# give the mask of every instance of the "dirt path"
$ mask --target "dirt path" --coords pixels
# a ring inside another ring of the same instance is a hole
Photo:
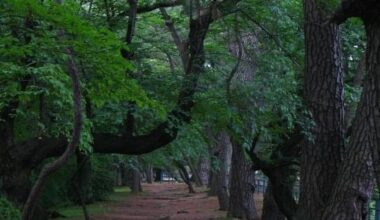
[[[144,193],[129,196],[123,201],[112,206],[110,213],[92,218],[95,220],[160,220],[203,220],[216,219],[225,217],[226,213],[218,210],[218,203],[216,197],[208,197],[204,189],[197,188],[197,194],[188,194],[187,185],[175,183],[156,183],[152,184],[143,184]]]

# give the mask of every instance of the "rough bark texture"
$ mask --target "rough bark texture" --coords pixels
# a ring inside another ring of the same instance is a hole
[[[217,140],[217,148],[219,149],[219,153],[217,157],[218,157],[220,164],[218,171],[216,175],[216,192],[218,199],[220,210],[224,210],[227,211],[229,206],[229,174],[231,162],[232,150],[232,146],[229,137],[226,132],[222,132],[218,135]]]
[[[230,217],[234,217],[243,219],[248,220],[259,220],[257,213],[254,201],[255,181],[255,175],[253,171],[251,162],[245,158],[244,152],[242,146],[232,141],[232,146],[233,150],[232,154],[231,173],[231,182],[229,187],[230,191],[230,197],[228,213],[227,215]]]
[[[334,24],[322,25],[326,22],[327,16],[327,4],[322,0],[304,0],[305,29],[306,65],[304,90],[305,92],[305,100],[312,114],[312,118],[315,124],[312,129],[313,140],[305,144],[302,150],[301,171],[301,183],[300,206],[298,210],[298,219],[320,220],[331,196],[332,192],[332,187],[336,180],[338,167],[342,159],[342,153],[344,146],[344,113],[343,90],[343,76],[341,54],[341,45],[338,25]]]
[[[273,195],[272,189],[272,185],[273,184],[269,183],[266,190],[264,197],[263,205],[262,218],[260,219],[265,220],[284,220],[286,219],[278,207]]]
[[[368,218],[368,203],[371,197],[374,184],[374,167],[378,181],[379,179],[378,169],[379,163],[379,154],[378,154],[380,135],[379,131],[380,121],[380,69],[379,65],[380,61],[380,20],[378,14],[380,7],[379,1],[364,1],[348,0],[342,2],[342,6],[335,14],[333,21],[340,23],[349,17],[358,16],[364,21],[367,37],[366,61],[367,77],[365,81],[361,99],[354,119],[352,133],[344,162],[340,170],[337,183],[336,183],[330,204],[324,214],[324,219],[344,220],[342,219],[364,220]]]

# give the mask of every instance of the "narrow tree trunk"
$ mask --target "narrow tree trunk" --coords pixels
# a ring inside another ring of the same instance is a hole
[[[208,185],[209,189],[208,194],[210,196],[217,196],[217,192],[218,180],[217,182],[218,177],[218,173],[217,171],[211,170],[209,176],[209,187]]]
[[[194,180],[195,184],[199,187],[203,186],[203,184],[200,177],[199,173],[195,166],[192,164],[190,160],[187,160],[189,165],[190,170],[192,174],[192,180]]]
[[[220,210],[224,210],[227,211],[229,206],[229,167],[231,163],[232,146],[231,145],[230,139],[226,132],[222,132],[218,135],[217,140],[217,148],[221,151],[218,155],[219,163],[219,167],[218,171],[219,171],[216,176],[217,194]]]
[[[80,142],[81,131],[82,127],[81,99],[80,81],[79,74],[73,56],[73,51],[70,49],[65,49],[68,57],[66,64],[67,69],[70,75],[72,83],[73,100],[74,112],[74,123],[72,134],[72,139],[64,152],[60,157],[50,164],[44,166],[41,171],[35,183],[30,192],[27,200],[23,208],[22,217],[23,220],[29,220],[33,215],[33,210],[38,197],[42,191],[43,188],[49,176],[65,165],[69,158],[74,154],[76,149]],[[64,37],[64,32],[62,29],[59,34],[60,39]],[[64,0],[55,0],[60,4]]]
[[[156,168],[155,171],[155,176],[154,181],[157,182],[161,182],[162,180],[162,169],[158,168]]]
[[[300,204],[297,215],[299,220],[321,220],[322,214],[327,206],[332,194],[332,190],[338,174],[338,167],[342,160],[342,152],[344,148],[344,113],[343,90],[343,73],[342,68],[340,30],[336,24],[328,24],[324,25],[328,16],[328,4],[326,0],[304,0],[305,28],[306,65],[304,90],[305,88],[305,100],[312,114],[312,118],[315,124],[312,129],[313,139],[304,145],[302,150],[301,169],[301,181]]]
[[[187,184],[189,189],[189,193],[193,193],[197,192],[195,191],[191,181],[190,178],[190,177],[186,168],[182,163],[177,161],[176,163],[175,161],[175,163],[178,168],[179,173],[183,181]]]
[[[207,186],[208,184],[209,177],[210,171],[210,160],[209,155],[208,155],[203,158],[201,158],[199,163],[198,166],[197,170],[199,170],[199,176],[202,183],[202,185],[203,185]]]
[[[91,185],[92,169],[91,158],[87,155],[86,155],[79,152],[77,154],[77,169],[78,169],[74,176],[73,180],[75,186],[80,188],[79,189],[83,198],[82,198],[84,203],[87,204],[93,202],[93,193]]]
[[[232,141],[233,152],[232,153],[231,176],[230,191],[230,199],[229,203],[228,216],[231,217],[241,218],[245,220],[259,220],[257,213],[255,205],[254,197],[255,185],[255,175],[253,171],[251,162],[246,159],[243,151],[242,146]]]
[[[269,183],[266,190],[264,197],[262,213],[262,220],[283,220],[287,219],[285,217],[280,210],[273,196],[272,187],[271,183]]]
[[[151,165],[147,165],[145,169],[146,177],[146,179],[147,183],[152,184],[153,182],[153,169]]]

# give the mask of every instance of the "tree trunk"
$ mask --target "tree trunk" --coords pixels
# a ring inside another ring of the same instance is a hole
[[[137,168],[133,167],[131,167],[126,169],[126,178],[127,186],[131,188],[131,190],[133,193],[137,193],[142,191],[141,182],[141,176],[140,172]]]
[[[208,154],[206,157],[200,159],[197,170],[199,171],[199,176],[202,183],[202,185],[203,185],[207,186],[208,184],[209,177],[210,171],[210,159]]]
[[[146,177],[146,179],[147,183],[152,184],[153,182],[153,169],[151,165],[147,165],[145,169]]]
[[[272,187],[271,183],[269,183],[266,190],[264,197],[263,206],[262,216],[262,220],[283,220],[287,219],[285,217],[280,210],[273,196]]]
[[[200,177],[199,173],[197,169],[192,163],[189,159],[187,160],[191,173],[192,173],[192,177],[191,179],[195,181],[196,186],[200,187],[204,185],[203,184]]]
[[[230,193],[230,197],[228,213],[228,217],[241,218],[245,220],[259,220],[257,213],[255,205],[254,197],[255,185],[255,175],[253,171],[251,162],[246,159],[242,146],[232,141],[232,146],[233,150],[232,155],[231,174]]]
[[[187,184],[189,189],[189,193],[195,193],[195,192],[194,188],[190,179],[190,177],[186,168],[182,163],[177,161],[178,162],[175,162],[178,168],[179,173],[183,181]]]
[[[227,211],[229,206],[229,190],[228,192],[229,184],[229,167],[231,163],[231,159],[232,149],[231,143],[229,137],[226,132],[222,132],[218,135],[217,140],[217,148],[221,151],[218,155],[219,163],[219,167],[218,172],[216,175],[216,190],[219,204],[220,210],[224,210]]]
[[[305,100],[312,114],[312,118],[315,124],[312,129],[313,140],[309,140],[302,149],[301,170],[301,181],[300,204],[297,215],[299,220],[321,220],[322,214],[327,206],[332,194],[332,189],[335,183],[338,172],[339,165],[342,160],[342,152],[344,148],[344,112],[343,89],[343,73],[342,68],[340,30],[337,24],[324,24],[327,18],[327,7],[328,4],[326,0],[304,0],[305,28],[306,65],[304,91],[305,89]]]
[[[208,194],[210,196],[217,196],[217,190],[218,182],[217,180],[218,176],[218,172],[214,170],[210,170],[209,179],[209,187],[208,185],[209,189]]]
[[[380,20],[378,16],[380,5],[378,2],[366,1],[347,1],[342,11],[349,14],[343,15],[347,18],[351,16],[358,16],[362,18],[365,25],[367,38],[366,59],[366,67],[368,75],[365,81],[361,99],[357,109],[356,116],[353,123],[353,129],[345,159],[339,173],[338,180],[335,186],[330,204],[324,213],[324,219],[330,220],[335,219],[341,219],[364,220],[368,219],[368,204],[371,197],[374,184],[374,170],[379,183],[379,157],[378,150],[380,146],[380,69],[379,65],[380,61]]]
[[[161,182],[162,180],[162,169],[158,168],[156,168],[154,172],[155,172],[155,174],[154,181],[157,182]]]
[[[91,183],[92,172],[91,159],[88,155],[83,154],[79,152],[77,152],[77,170],[73,177],[73,183],[74,185],[81,194],[82,198],[77,198],[75,199],[80,199],[84,201],[77,200],[76,202],[83,202],[86,204],[93,202],[93,197]]]

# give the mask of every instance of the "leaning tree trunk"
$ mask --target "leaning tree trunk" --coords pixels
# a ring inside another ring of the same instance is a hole
[[[190,159],[187,160],[192,176],[192,180],[194,180],[195,184],[199,187],[203,186],[203,184],[200,177],[198,169],[194,166]]]
[[[175,163],[178,168],[178,169],[180,176],[185,183],[187,184],[189,191],[189,193],[193,193],[197,192],[195,191],[193,186],[188,172],[186,168],[181,162],[176,161],[173,163]]]
[[[255,175],[252,169],[252,165],[250,161],[246,159],[242,146],[232,141],[232,146],[233,150],[232,155],[231,174],[230,193],[230,197],[228,213],[228,217],[241,218],[245,220],[259,220],[257,213],[255,205],[254,195],[255,187]]]
[[[267,187],[266,191],[264,195],[263,207],[262,216],[261,220],[283,220],[287,219],[285,217],[280,210],[273,196],[272,188],[272,184],[270,182]]]
[[[301,178],[300,205],[297,215],[299,220],[321,220],[322,214],[328,204],[338,172],[338,168],[342,160],[342,153],[344,146],[344,112],[343,89],[343,73],[342,68],[340,30],[337,24],[326,24],[327,14],[328,10],[324,7],[328,5],[326,0],[304,0],[304,5],[305,27],[304,25],[306,54],[305,61],[305,81],[304,85],[305,95],[305,100],[311,112],[314,125],[311,131],[313,136],[305,145],[302,150],[301,169]]]

